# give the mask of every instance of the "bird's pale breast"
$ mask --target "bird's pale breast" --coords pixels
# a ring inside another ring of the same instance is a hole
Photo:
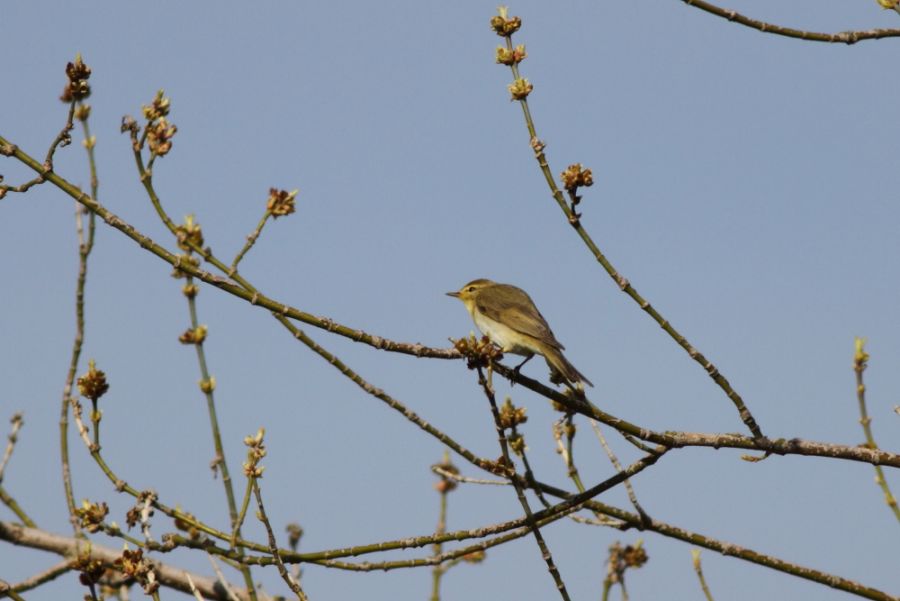
[[[499,322],[485,316],[476,310],[472,316],[476,325],[483,334],[487,336],[496,344],[500,346],[504,352],[509,353],[528,356],[540,351],[538,348],[534,348],[521,344],[524,342],[531,342],[528,337]]]

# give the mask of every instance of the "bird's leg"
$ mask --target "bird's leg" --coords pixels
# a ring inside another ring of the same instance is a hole
[[[532,358],[533,358],[534,354],[530,354],[518,365],[513,369],[514,374],[519,377],[521,368]]]

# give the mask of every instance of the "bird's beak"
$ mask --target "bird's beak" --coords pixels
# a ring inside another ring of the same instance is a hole
[[[451,297],[458,298],[459,298],[460,295],[459,292],[447,292],[446,295]]]

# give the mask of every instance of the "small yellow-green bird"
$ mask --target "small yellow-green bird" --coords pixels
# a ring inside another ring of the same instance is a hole
[[[518,354],[527,357],[516,369],[517,370],[536,354],[542,355],[551,369],[573,384],[581,382],[594,386],[591,382],[572,365],[562,354],[564,347],[555,337],[548,324],[526,292],[512,285],[497,283],[487,279],[476,279],[463,286],[459,291],[445,293],[461,300],[472,317],[479,330],[506,353]]]

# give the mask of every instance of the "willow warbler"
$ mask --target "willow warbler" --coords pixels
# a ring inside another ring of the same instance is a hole
[[[591,382],[574,367],[563,355],[564,346],[557,341],[548,324],[526,292],[515,286],[497,283],[487,279],[475,279],[464,286],[458,291],[445,294],[461,300],[472,317],[479,330],[506,353],[518,354],[527,357],[517,368],[517,370],[536,354],[542,355],[551,369],[573,384],[581,382],[594,386]]]

